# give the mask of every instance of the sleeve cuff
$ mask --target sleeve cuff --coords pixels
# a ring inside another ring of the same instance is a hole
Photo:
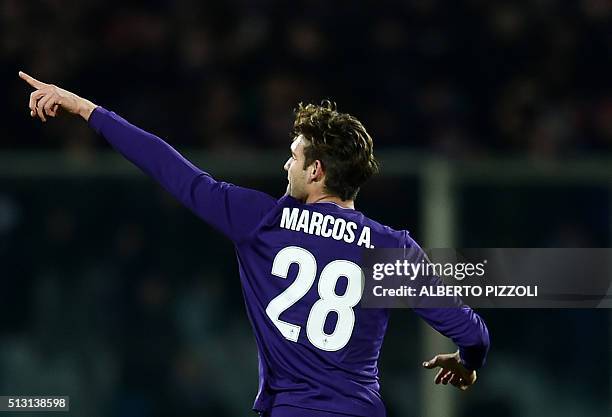
[[[100,134],[104,123],[104,121],[110,112],[101,106],[97,106],[93,111],[90,116],[88,120],[88,124],[96,133]]]

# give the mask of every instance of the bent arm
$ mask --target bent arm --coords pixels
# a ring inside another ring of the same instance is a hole
[[[476,370],[480,368],[485,364],[488,351],[490,347],[490,341],[488,329],[482,318],[468,306],[464,306],[457,308],[415,308],[414,311],[430,325],[430,326],[443,335],[451,339],[458,347],[461,360],[464,367],[470,370]]]
[[[485,364],[490,345],[489,331],[483,319],[471,308],[463,303],[459,297],[437,297],[423,296],[416,299],[412,309],[433,328],[443,335],[449,338],[457,345],[461,362],[466,369],[473,370],[479,369]],[[415,263],[430,262],[425,253],[419,245],[405,231],[405,256]],[[428,286],[428,287],[445,286],[439,276],[423,274],[416,278],[415,285]]]

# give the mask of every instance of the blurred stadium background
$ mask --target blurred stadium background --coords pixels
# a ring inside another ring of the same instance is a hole
[[[390,226],[407,229],[424,245],[476,247],[610,247],[612,243],[612,31],[612,3],[606,0],[461,1],[311,1],[233,0],[200,2],[192,0],[126,2],[49,0],[41,1],[3,0],[0,4],[0,81],[5,98],[0,103],[4,126],[0,143],[0,394],[52,394],[72,396],[72,416],[246,416],[257,388],[255,346],[245,314],[232,246],[110,150],[80,121],[64,117],[42,125],[32,122],[27,111],[28,87],[16,77],[20,69],[83,95],[164,138],[218,178],[281,195],[285,187],[284,164],[293,109],[298,101],[336,100],[340,109],[360,117],[373,136],[383,165],[382,174],[365,187],[358,200],[358,209]],[[611,412],[611,313],[607,310],[514,310],[480,310],[492,332],[492,352],[475,389],[461,396],[431,383],[433,375],[419,369],[437,342],[409,311],[395,311],[381,359],[381,383],[390,416],[457,417],[606,416]]]

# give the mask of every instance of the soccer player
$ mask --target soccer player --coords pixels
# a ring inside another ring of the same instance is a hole
[[[34,88],[29,101],[31,116],[45,121],[62,110],[80,116],[118,151],[159,183],[193,212],[230,239],[235,245],[241,282],[248,315],[254,331],[259,357],[259,388],[253,409],[266,417],[340,417],[345,416],[383,417],[385,410],[379,391],[377,363],[389,316],[389,309],[361,309],[362,273],[359,263],[364,248],[419,248],[406,231],[397,231],[374,221],[355,209],[354,202],[360,187],[378,168],[373,152],[372,139],[357,118],[338,112],[328,101],[318,105],[300,105],[296,112],[291,155],[284,165],[288,180],[287,193],[278,200],[264,193],[218,181],[192,164],[161,139],[133,125],[114,113],[57,86],[41,82],[20,71],[19,76]],[[482,319],[466,305],[453,308],[415,308],[416,313],[458,346],[458,352],[438,355],[422,364],[429,369],[440,368],[434,383],[451,384],[464,391],[476,382],[476,370],[483,365],[489,348],[488,331]]]

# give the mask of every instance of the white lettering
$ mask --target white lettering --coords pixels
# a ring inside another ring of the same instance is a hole
[[[326,237],[331,237],[332,233],[332,229],[329,229],[329,225],[330,221],[333,225],[334,221],[334,217],[330,215],[326,215],[324,218],[322,228],[321,236]]]
[[[295,230],[298,231],[308,232],[309,216],[310,212],[307,210],[303,210],[300,216],[297,226]]]
[[[317,236],[321,236],[321,228],[323,219],[323,215],[321,213],[317,212],[313,212],[311,218],[310,228],[308,233],[313,234]]]
[[[368,248],[370,247],[370,228],[366,226],[364,226],[360,236],[357,244],[360,246],[364,246]]]
[[[297,221],[299,216],[299,209],[295,208],[291,209],[286,206],[283,210],[282,216],[280,224],[280,227],[292,230],[295,230]]]
[[[283,209],[279,227],[287,229],[327,238],[332,238],[338,241],[343,241],[347,243],[354,243],[358,232],[358,224],[343,218],[337,218],[331,215],[325,215],[316,211],[310,212],[309,210],[285,207]],[[362,227],[357,244],[369,248],[375,247],[371,243],[371,229],[367,226]]]
[[[336,240],[340,240],[343,238],[346,226],[346,222],[345,220],[341,218],[336,218],[338,219],[335,219],[334,225],[332,233],[332,237]]]
[[[346,230],[346,233],[344,237],[344,241],[347,243],[353,243],[355,239],[355,235],[354,231],[356,230],[357,226],[357,224],[353,222],[348,222]]]

